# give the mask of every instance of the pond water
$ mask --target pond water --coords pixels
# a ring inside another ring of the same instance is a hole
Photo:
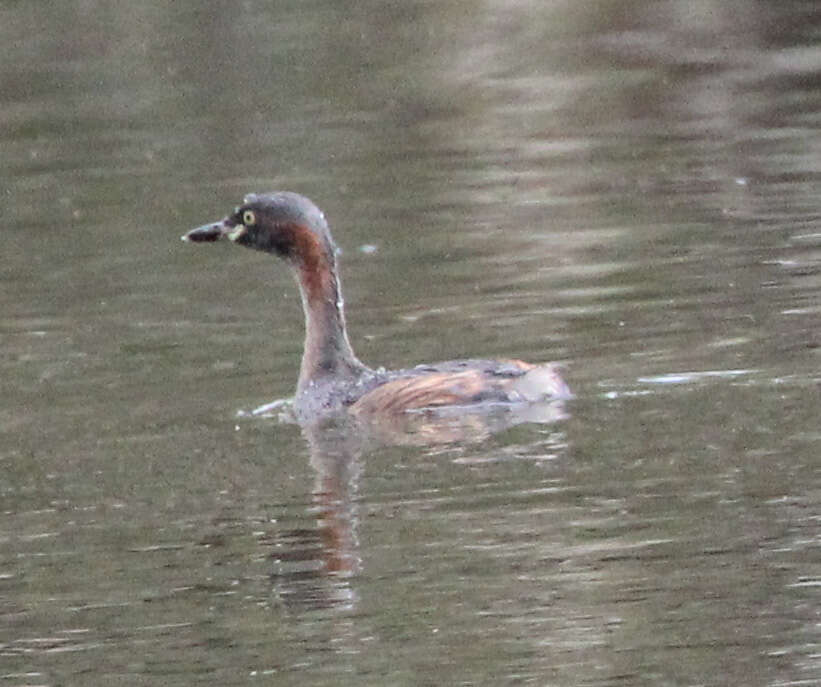
[[[0,407],[0,685],[813,685],[821,683],[821,433],[818,428],[821,271],[821,28],[821,8],[814,2],[458,2],[109,3],[75,1],[0,5],[3,237],[0,307],[3,403]],[[223,245],[191,246],[178,241],[187,229],[224,216],[248,191],[302,191],[324,208],[338,244],[353,347],[365,362],[392,367],[465,356],[558,360],[576,396],[556,416],[492,429],[471,422],[368,441],[344,426],[312,428],[240,412],[293,393],[302,347],[302,313],[290,273],[267,256]]]

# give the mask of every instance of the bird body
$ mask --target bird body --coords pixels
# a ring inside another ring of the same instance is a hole
[[[535,365],[518,360],[459,360],[418,366],[396,371],[369,368],[356,357],[348,337],[336,257],[337,251],[324,215],[309,198],[291,192],[246,195],[242,204],[221,221],[196,228],[182,237],[185,241],[206,242],[228,239],[234,243],[266,252],[284,259],[293,270],[300,291],[306,322],[305,343],[294,403],[298,416],[310,417],[343,410],[359,415],[392,414],[429,408],[468,407],[484,404],[532,403],[570,397],[570,392],[552,363]]]

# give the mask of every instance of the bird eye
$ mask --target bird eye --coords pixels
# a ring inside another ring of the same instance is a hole
[[[242,220],[244,225],[248,226],[252,226],[256,223],[256,218],[255,213],[251,210],[245,210],[242,215]]]

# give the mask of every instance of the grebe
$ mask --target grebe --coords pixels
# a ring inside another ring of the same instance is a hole
[[[419,366],[399,371],[374,370],[362,363],[354,353],[347,334],[336,257],[337,250],[322,212],[310,199],[292,192],[276,192],[267,194],[248,194],[236,209],[221,221],[197,227],[181,238],[188,242],[211,242],[226,238],[237,244],[270,253],[284,259],[294,271],[301,295],[306,323],[305,341],[294,405],[298,417],[308,418],[346,409],[358,415],[393,413],[430,408],[469,406],[485,403],[508,404],[537,402],[568,398],[572,395],[552,364],[533,365],[519,360],[459,360]]]

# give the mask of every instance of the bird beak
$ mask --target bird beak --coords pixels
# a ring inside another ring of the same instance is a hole
[[[236,225],[227,218],[219,222],[206,224],[196,228],[181,237],[182,241],[199,242],[213,242],[225,238],[236,240],[244,229],[243,225]]]
[[[233,226],[229,226],[227,220],[223,220],[220,222],[213,222],[210,224],[204,224],[200,227],[193,229],[180,238],[184,241],[190,241],[194,243],[201,243],[207,241],[217,241],[227,236],[237,228]]]

